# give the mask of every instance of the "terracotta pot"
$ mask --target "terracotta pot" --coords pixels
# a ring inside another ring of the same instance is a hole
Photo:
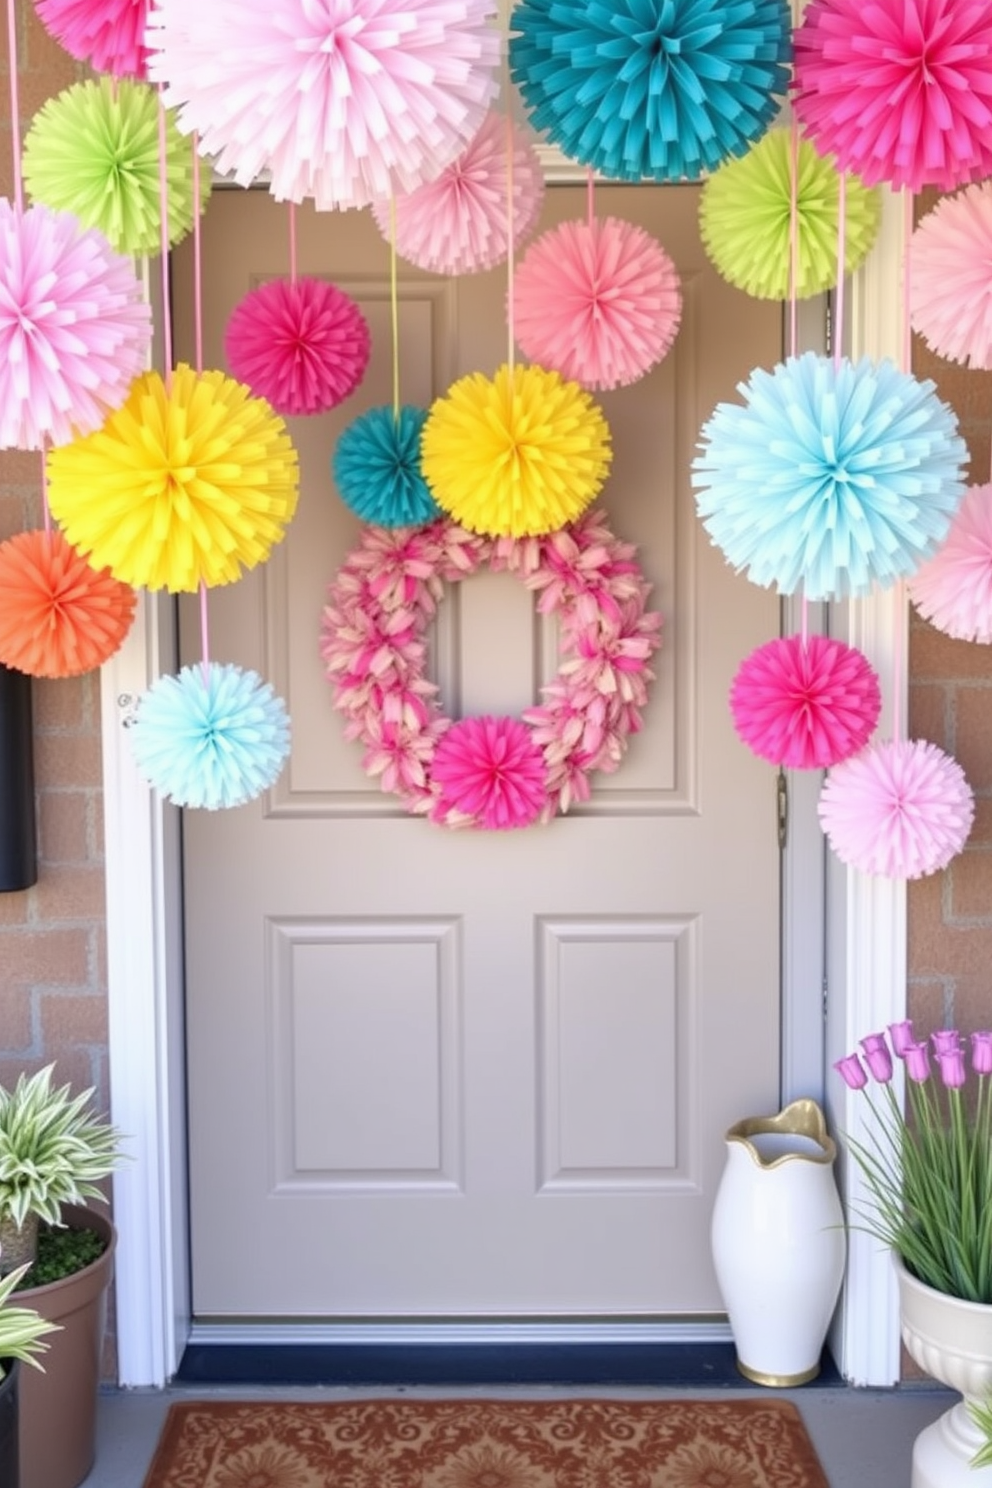
[[[0,1483],[7,1488],[18,1488],[19,1480],[18,1435],[18,1399],[20,1364],[16,1359],[0,1359],[0,1366],[4,1371],[4,1376],[0,1383]]]
[[[90,1472],[95,1458],[97,1402],[106,1319],[107,1294],[112,1277],[116,1234],[109,1220],[94,1210],[66,1205],[62,1217],[71,1228],[92,1228],[107,1240],[106,1250],[95,1262],[63,1280],[18,1292],[18,1299],[63,1329],[49,1338],[50,1346],[42,1361],[45,1373],[30,1368],[20,1372],[19,1394],[20,1488],[76,1488]]]

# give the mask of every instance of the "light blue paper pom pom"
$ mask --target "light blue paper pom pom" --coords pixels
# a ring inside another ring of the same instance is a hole
[[[934,384],[900,372],[890,361],[839,362],[807,352],[768,371],[758,368],[740,388],[745,404],[721,404],[704,427],[692,474],[698,511],[708,532],[732,565],[757,584],[792,594],[800,585],[810,600],[864,595],[876,584],[883,588],[915,570],[942,542],[963,496],[967,451],[952,410],[934,395]]]
[[[520,0],[511,13],[509,50],[511,77],[519,88],[532,124],[571,158],[619,180],[694,180],[732,156],[739,156],[767,129],[787,91],[792,50],[791,14],[787,0]]]
[[[372,408],[347,426],[339,437],[332,460],[332,474],[342,500],[367,524],[388,528],[425,525],[443,515],[421,473],[421,436],[428,411],[405,405],[396,414],[392,406]]]
[[[180,806],[213,809],[239,806],[254,798],[276,781],[290,750],[290,726],[284,703],[257,674],[229,664],[188,665],[177,675],[161,676],[139,700],[130,734],[138,769],[159,793]]]

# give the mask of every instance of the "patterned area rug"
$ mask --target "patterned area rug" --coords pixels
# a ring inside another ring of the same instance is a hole
[[[172,1405],[144,1488],[829,1488],[795,1405],[777,1400],[692,1401],[676,1400],[627,1402],[575,1398],[543,1402],[526,1401],[387,1399],[327,1403],[185,1402]]]

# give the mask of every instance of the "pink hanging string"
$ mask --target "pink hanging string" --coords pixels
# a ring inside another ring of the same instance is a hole
[[[170,289],[169,284],[169,254],[166,110],[162,94],[164,85],[160,85],[158,119],[160,228],[160,254],[164,364],[164,380],[167,391],[171,391],[172,382],[173,356]],[[194,205],[194,220],[198,213]]]
[[[910,260],[914,210],[913,193],[908,187],[903,187],[902,192],[904,242],[902,293],[902,371],[908,375],[912,374],[912,341],[910,275]],[[902,681],[905,663],[904,649],[905,641],[904,618],[906,614],[907,599],[905,581],[899,578],[895,590],[895,610],[897,619],[893,647],[893,738],[898,743],[903,733],[899,704],[902,694]]]
[[[512,385],[514,380],[515,364],[515,257],[513,210],[514,186],[514,138],[508,81],[504,89],[507,112],[506,119],[507,159],[506,168],[506,225],[508,249],[507,264],[508,353],[507,361]]]
[[[289,243],[290,269],[290,283],[295,286],[297,279],[297,233],[296,204],[290,201],[288,209]]]
[[[9,64],[10,109],[13,162],[14,199],[18,212],[23,211],[23,186],[21,158],[18,66],[15,0],[7,0],[7,13]]]
[[[587,170],[587,224],[590,229],[593,228],[595,220],[595,179],[593,170],[590,166]]]
[[[847,198],[845,173],[840,171],[838,186],[838,232],[837,255],[837,281],[833,335],[834,348],[833,359],[835,371],[839,369],[842,361],[845,312],[846,244],[846,210]]]
[[[200,172],[201,168],[198,145],[198,136],[195,132],[192,137],[192,174],[194,207],[193,222],[194,284],[194,312],[195,368],[198,375],[203,369],[202,265],[202,248],[200,215],[199,208],[201,184]]]
[[[791,127],[790,157],[789,248],[789,356],[795,358],[798,352],[797,282],[798,278],[798,163],[799,137],[797,121],[793,119]],[[804,651],[808,642],[808,601],[804,592],[800,607],[801,641]]]

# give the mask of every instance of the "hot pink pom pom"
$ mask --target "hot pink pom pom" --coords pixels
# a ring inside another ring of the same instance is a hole
[[[681,290],[677,271],[663,248],[639,226],[611,217],[586,223],[571,220],[542,235],[528,251],[517,272],[512,307],[516,340],[529,359],[589,389],[607,389],[634,382],[665,356],[677,336],[681,315]]]
[[[284,416],[299,416],[321,413],[337,406],[357,388],[366,372],[370,353],[370,335],[367,323],[356,303],[334,285],[318,279],[305,278],[294,281],[276,279],[247,294],[236,307],[226,329],[225,349],[232,374]]]
[[[956,514],[947,537],[932,559],[921,566],[908,582],[909,596],[922,615],[938,629],[954,638],[983,643],[992,643],[992,484],[969,487]]]
[[[948,190],[992,173],[992,9],[986,0],[817,0],[812,0],[795,35],[795,113],[821,155],[835,155],[839,169],[856,173],[868,186],[884,182],[916,191],[929,184]]]
[[[538,819],[546,803],[545,768],[542,754],[533,741],[530,730],[519,720],[509,717],[487,716],[465,719],[451,726],[438,742],[433,763],[433,779],[441,791],[432,817],[438,820],[462,819],[464,824],[489,829],[509,829],[527,826]]]
[[[922,218],[912,236],[910,248],[910,295],[912,324],[936,354],[977,368],[992,369],[992,182],[984,182],[943,200]]]
[[[147,50],[143,41],[150,0],[35,0],[37,14],[47,31],[76,59],[90,64],[97,71],[111,74],[116,77],[145,80],[147,76]]]
[[[395,199],[396,250],[403,259],[432,272],[455,275],[489,269],[507,257],[508,140],[506,116],[491,111],[467,149],[433,181]],[[536,222],[544,196],[544,178],[536,152],[523,130],[513,127],[512,186],[514,245],[519,244]],[[391,211],[388,201],[373,202],[373,215],[387,242],[391,237]]]
[[[760,757],[780,766],[802,769],[826,768],[850,757],[865,746],[877,723],[882,700],[877,675],[861,652],[836,640],[819,635],[779,638],[758,648],[742,664],[731,687],[730,706],[738,736]]]
[[[831,770],[821,792],[818,809],[820,822],[838,859],[864,872],[894,879],[915,879],[942,869],[964,848],[974,817],[974,797],[959,764],[933,744],[923,741],[892,741],[869,749]]]

